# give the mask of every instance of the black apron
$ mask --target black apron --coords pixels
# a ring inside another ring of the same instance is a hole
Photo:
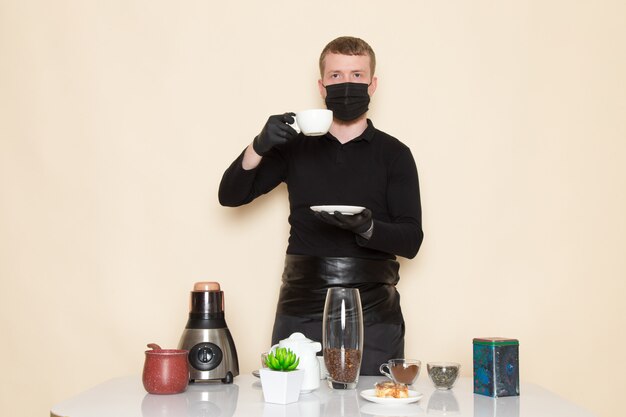
[[[364,349],[360,375],[380,375],[379,366],[393,358],[404,358],[404,342],[405,326],[400,306],[400,297],[395,286],[399,279],[399,263],[394,260],[381,260],[343,257],[316,257],[301,255],[287,255],[282,280],[272,337],[272,346],[295,332],[301,332],[310,339],[322,342],[322,319],[327,289],[333,287],[359,288],[364,318]]]

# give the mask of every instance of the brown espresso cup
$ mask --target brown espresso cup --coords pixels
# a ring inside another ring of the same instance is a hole
[[[149,394],[174,394],[184,392],[188,385],[190,377],[187,356],[189,351],[174,349],[154,349],[145,351],[145,359],[142,377],[143,386]]]
[[[415,382],[419,374],[421,366],[421,361],[412,359],[392,359],[385,363],[382,364],[379,369],[381,374],[385,375],[396,383],[410,385]],[[384,372],[386,367],[388,372]]]

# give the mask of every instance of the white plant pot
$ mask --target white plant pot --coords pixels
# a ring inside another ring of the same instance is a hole
[[[299,398],[300,391],[304,377],[304,370],[299,369],[292,371],[285,372],[281,371],[275,371],[268,368],[263,368],[259,371],[265,401],[269,403],[286,404],[297,402]]]

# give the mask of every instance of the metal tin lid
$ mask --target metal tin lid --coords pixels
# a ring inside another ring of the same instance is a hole
[[[519,341],[516,339],[497,337],[487,337],[485,338],[473,338],[473,344],[475,345],[498,346],[519,345]]]

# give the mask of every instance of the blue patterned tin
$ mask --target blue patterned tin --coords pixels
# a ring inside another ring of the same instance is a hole
[[[498,397],[515,396],[519,395],[519,343],[517,339],[511,339],[495,337],[488,338],[477,338],[473,339],[473,373],[474,393],[492,397]]]

